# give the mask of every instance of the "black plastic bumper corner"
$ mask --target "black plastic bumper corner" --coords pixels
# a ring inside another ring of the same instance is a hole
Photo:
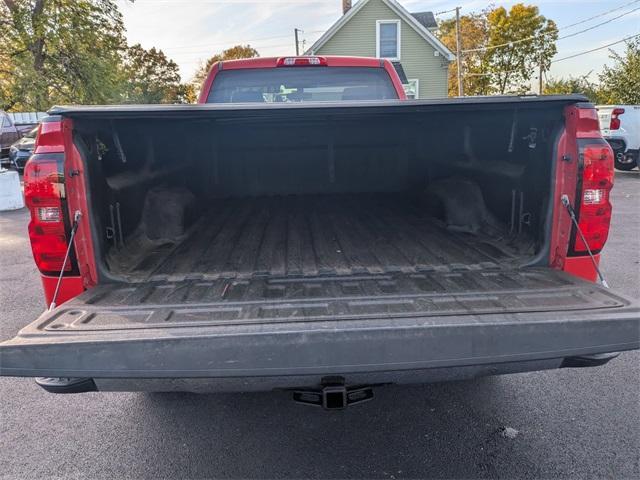
[[[94,392],[98,390],[92,378],[41,377],[36,377],[36,383],[48,392],[53,393],[64,394],[79,393]]]
[[[616,358],[620,355],[620,352],[612,352],[608,353],[605,353],[589,355],[569,357],[565,358],[559,368],[579,368],[601,366]]]

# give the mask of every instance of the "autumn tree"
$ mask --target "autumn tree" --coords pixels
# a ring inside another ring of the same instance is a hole
[[[465,93],[470,95],[489,94],[521,93],[530,89],[530,83],[537,68],[542,65],[543,70],[548,70],[552,58],[556,52],[555,43],[558,37],[558,30],[554,22],[541,15],[537,7],[520,4],[514,4],[508,12],[504,7],[490,8],[478,14],[461,16],[461,41],[462,45]],[[456,51],[455,20],[449,20],[440,25],[440,37],[450,50]],[[450,93],[457,93],[457,70],[453,65],[449,88]]]
[[[610,56],[614,63],[611,67],[605,65],[599,77],[601,83],[603,103],[612,104],[640,104],[640,38],[635,39],[626,43],[625,53],[621,54],[611,51]]]
[[[167,58],[163,51],[153,48],[146,50],[139,43],[126,49],[123,57],[122,74],[122,85],[121,102],[126,103],[189,103],[194,100],[193,90],[187,85],[182,85],[178,66],[174,61]]]
[[[461,50],[474,50],[462,56],[462,69],[464,73],[463,82],[465,95],[486,95],[491,91],[490,77],[482,73],[486,71],[486,56],[484,51],[479,49],[487,46],[489,38],[489,27],[487,19],[487,12],[462,16],[460,20],[461,40]],[[456,34],[456,22],[454,18],[441,22],[439,26],[440,38],[451,51],[455,52],[457,47]],[[449,68],[449,75],[448,88],[450,96],[458,96],[457,63],[453,62]]]
[[[555,43],[558,37],[558,30],[555,22],[540,15],[538,7],[521,4],[515,4],[508,13],[504,7],[499,7],[491,11],[488,16],[489,27],[488,71],[491,75],[492,82],[496,87],[498,93],[503,94],[510,91],[519,92],[528,91],[535,67],[541,67],[545,71],[549,69],[551,60],[557,51]]]
[[[212,65],[217,62],[220,61],[259,57],[258,51],[249,45],[237,45],[224,51],[209,58],[206,62],[202,62],[198,68],[192,80],[192,83],[196,89],[200,89],[210,70]]]
[[[55,103],[107,103],[116,95],[119,84],[119,66],[122,53],[126,46],[123,21],[115,0],[0,0],[0,105],[2,109],[46,110]]]

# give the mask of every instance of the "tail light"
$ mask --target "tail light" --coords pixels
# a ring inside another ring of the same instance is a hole
[[[610,124],[609,129],[612,130],[616,130],[620,128],[621,124],[619,117],[619,115],[621,115],[625,113],[625,109],[623,108],[614,108],[611,114]]]
[[[30,158],[25,167],[24,174],[24,184],[25,202],[30,211],[31,219],[29,226],[29,233],[34,259],[38,268],[43,274],[58,275],[62,267],[68,245],[67,241],[68,221],[65,211],[66,205],[63,166],[64,154],[35,154]],[[65,268],[65,272],[70,272],[74,269],[73,262],[68,262]]]
[[[573,252],[579,254],[587,252],[587,246],[594,253],[600,252],[606,242],[609,230],[612,209],[609,197],[613,185],[614,175],[614,169],[613,152],[608,143],[601,139],[580,140],[580,161],[582,170],[580,191],[577,197],[580,201],[578,208],[578,221],[580,228],[584,235],[587,245],[581,239],[579,235],[574,235],[574,243]]]
[[[308,56],[303,57],[284,57],[278,58],[276,65],[279,67],[302,66],[327,66],[327,62],[326,58],[322,57]]]

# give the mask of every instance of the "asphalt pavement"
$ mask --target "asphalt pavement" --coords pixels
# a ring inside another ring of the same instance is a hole
[[[640,353],[626,353],[602,368],[568,369],[487,378],[471,381],[410,387],[385,387],[377,390],[375,401],[335,413],[294,404],[287,393],[203,395],[189,394],[95,393],[76,395],[49,395],[29,379],[0,378],[0,478],[276,478],[326,477],[337,478],[640,478]],[[8,339],[44,310],[42,292],[26,235],[27,211],[0,212],[0,340]],[[611,288],[640,299],[640,172],[617,172],[613,196],[614,210],[612,230],[601,262]]]

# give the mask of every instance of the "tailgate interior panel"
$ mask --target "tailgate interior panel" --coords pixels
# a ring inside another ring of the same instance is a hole
[[[39,325],[45,331],[79,331],[161,328],[176,326],[227,325],[387,318],[478,315],[496,313],[545,312],[619,307],[626,304],[621,298],[590,283],[578,281],[564,274],[546,269],[526,269],[518,271],[479,271],[403,273],[377,275],[235,279],[221,279],[213,281],[150,282],[143,284],[113,284],[99,286],[60,307]]]

